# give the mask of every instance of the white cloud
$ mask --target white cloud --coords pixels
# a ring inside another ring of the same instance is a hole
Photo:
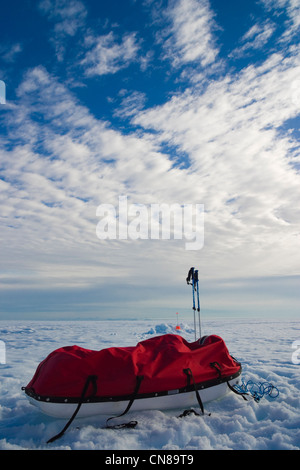
[[[112,30],[107,34],[96,37],[94,36],[88,36],[85,41],[85,45],[89,49],[80,63],[84,67],[86,76],[113,74],[122,69],[127,67],[131,62],[136,60],[139,47],[135,33],[131,33],[124,35],[120,41],[116,36]]]
[[[276,15],[280,15],[284,12],[287,16],[287,20],[285,25],[285,29],[281,39],[285,41],[290,41],[293,36],[299,33],[300,21],[300,7],[299,0],[260,0],[263,5],[265,6],[268,11]]]
[[[170,23],[169,27],[163,31],[163,37],[165,53],[175,67],[198,62],[203,66],[207,66],[213,63],[218,53],[213,34],[213,30],[215,26],[213,14],[208,0],[173,0],[165,13],[165,14]]]
[[[229,271],[244,270],[246,265],[247,273],[289,274],[298,272],[300,259],[296,249],[300,242],[300,215],[298,201],[300,197],[299,173],[292,164],[300,159],[297,155],[298,142],[291,136],[282,135],[279,128],[289,119],[299,115],[299,106],[293,99],[292,83],[296,80],[300,70],[299,54],[295,51],[287,59],[276,53],[259,67],[250,66],[236,76],[228,76],[210,84],[203,93],[192,89],[176,95],[164,105],[150,110],[145,110],[135,117],[134,123],[157,132],[156,139],[172,144],[188,154],[192,164],[189,171],[198,176],[195,197],[205,204],[205,246],[200,258],[207,256],[207,267],[209,257],[222,266],[221,271],[225,274],[227,262]]]
[[[2,263],[11,276],[15,273],[20,285],[27,285],[29,281],[43,287],[82,285],[100,281],[112,264],[118,266],[117,276],[130,272],[137,276],[140,258],[144,259],[143,265],[150,276],[153,270],[153,258],[136,242],[124,241],[100,242],[96,235],[97,218],[96,209],[100,203],[118,204],[118,195],[126,194],[132,202],[142,203],[182,201],[186,196],[191,201],[193,184],[186,184],[180,188],[182,172],[172,166],[166,155],[159,152],[154,139],[132,135],[125,135],[112,129],[105,123],[94,118],[87,109],[79,104],[71,93],[43,68],[39,67],[28,72],[18,90],[19,104],[10,110],[7,122],[12,150],[1,149],[1,172],[2,202],[5,210],[2,214]],[[156,244],[154,251],[159,255],[159,260],[165,259],[171,246]],[[184,242],[180,248],[184,251]]]
[[[0,187],[3,208],[1,236],[2,262],[10,280],[14,273],[21,286],[31,283],[41,286],[80,286],[98,284],[117,266],[116,276],[127,276],[130,282],[144,283],[148,278],[159,285],[167,280],[169,284],[191,266],[200,263],[201,277],[205,278],[296,274],[299,267],[299,203],[300,192],[299,175],[293,166],[298,157],[296,151],[297,144],[291,135],[282,135],[279,131],[285,121],[298,115],[299,108],[292,85],[299,78],[300,63],[298,50],[292,48],[289,55],[274,54],[260,66],[249,66],[238,74],[229,75],[214,81],[204,90],[193,88],[174,95],[162,106],[132,112],[132,101],[123,103],[126,112],[140,128],[138,133],[125,134],[110,127],[108,123],[98,120],[56,79],[40,66],[28,72],[18,90],[19,104],[7,112],[7,122],[11,147],[1,148],[2,178]],[[196,253],[186,251],[181,241],[99,241],[96,236],[96,208],[102,203],[118,204],[118,195],[127,195],[130,201],[143,204],[160,203],[203,203],[205,208],[205,224],[204,249]],[[181,168],[175,164],[175,148],[189,156],[190,166]],[[165,143],[173,150],[162,152]],[[126,97],[141,98],[133,94]]]
[[[124,89],[119,92],[119,96],[121,97],[121,102],[115,112],[115,116],[124,117],[128,117],[133,116],[137,113],[143,109],[146,101],[146,94],[141,92],[135,91],[129,91]]]
[[[0,50],[1,58],[5,61],[9,63],[15,62],[16,58],[21,51],[22,53],[23,47],[20,43],[13,43],[15,44],[5,45],[1,45]]]
[[[77,31],[84,23],[87,13],[86,9],[84,5],[81,1],[77,0],[42,0],[38,6],[41,12],[47,16],[51,20],[55,21],[55,32],[63,35],[64,36],[73,36]]]
[[[250,51],[254,51],[260,49],[266,45],[273,34],[275,30],[275,24],[268,20],[262,24],[257,23],[252,26],[243,36],[241,40],[242,45],[233,50],[230,54],[231,57],[239,57]]]
[[[84,4],[79,0],[43,0],[38,4],[39,9],[50,21],[54,23],[53,35],[50,40],[55,47],[57,60],[60,61],[64,60],[66,51],[68,46],[68,38],[73,37],[77,34],[81,34],[80,39],[76,42],[73,41],[73,49],[76,49],[76,54],[72,51],[74,55],[74,64],[81,65],[84,69],[84,74],[89,77],[99,75],[114,74],[119,70],[127,67],[132,62],[138,60],[138,53],[140,46],[136,32],[128,32],[119,37],[112,29],[118,25],[112,25],[110,32],[105,34],[96,34],[92,29],[87,27],[87,18],[88,12]],[[142,70],[147,68],[151,56],[151,52],[147,52],[144,57],[139,58],[139,62]],[[107,18],[104,22],[104,30],[108,30],[109,24]]]
[[[66,41],[68,37],[72,37],[85,26],[85,22],[87,14],[87,10],[82,2],[78,0],[42,0],[38,5],[39,10],[51,21],[54,22],[54,33],[50,40],[55,47],[57,59],[61,62],[64,58],[66,49]]]

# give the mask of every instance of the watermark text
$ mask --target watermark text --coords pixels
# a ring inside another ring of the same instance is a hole
[[[300,340],[295,340],[292,344],[292,346],[291,347],[296,350],[292,353],[292,360],[293,364],[300,364]]]
[[[96,215],[101,218],[97,225],[96,230],[97,237],[101,240],[112,240],[116,239],[123,240],[136,240],[140,239],[144,240],[148,239],[155,240],[185,240],[185,250],[200,250],[204,244],[204,204],[176,204],[156,203],[147,205],[134,203],[129,205],[127,196],[119,196],[119,203],[117,208],[111,204],[100,204],[97,209]]]
[[[4,341],[0,340],[0,364],[6,364],[6,347]]]
[[[6,86],[4,81],[0,80],[0,104],[5,104],[6,102]]]

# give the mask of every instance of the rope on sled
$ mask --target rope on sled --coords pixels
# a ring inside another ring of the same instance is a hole
[[[239,385],[233,385],[232,387],[236,392],[244,397],[244,395],[248,395],[250,394],[255,401],[258,402],[265,396],[268,396],[273,399],[277,398],[279,394],[279,389],[272,384],[268,382],[260,382],[256,383],[249,379],[246,383],[242,378],[242,383]]]

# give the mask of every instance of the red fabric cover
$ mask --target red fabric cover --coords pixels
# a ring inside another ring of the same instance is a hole
[[[88,376],[97,375],[97,396],[119,396],[133,393],[136,383],[136,376],[144,375],[144,379],[141,384],[139,393],[147,393],[171,390],[185,387],[187,383],[187,377],[183,370],[190,367],[196,383],[213,379],[218,377],[217,371],[210,366],[210,362],[219,362],[224,377],[234,374],[240,370],[240,364],[231,357],[225,344],[221,337],[214,335],[208,336],[201,346],[198,341],[190,343],[180,336],[172,333],[148,339],[140,342],[134,347],[113,347],[97,351],[85,349],[77,346],[62,347],[54,351],[43,361],[39,365],[32,379],[27,386],[41,396],[54,397],[79,397]],[[92,387],[88,392],[92,392]]]

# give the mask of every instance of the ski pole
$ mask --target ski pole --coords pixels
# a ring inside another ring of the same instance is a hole
[[[195,282],[194,273],[194,269],[193,267],[192,277],[192,281],[193,299],[193,304],[194,322],[195,338],[195,342],[197,338],[196,327],[196,315],[195,298]]]
[[[194,324],[195,340],[195,342],[197,338],[196,337],[196,317],[195,296],[195,280],[194,275],[195,271],[193,266],[190,271],[190,273],[192,281],[192,286],[193,304],[193,308]]]
[[[198,315],[199,333],[199,338],[201,338],[201,328],[200,311],[200,307],[199,290],[199,283],[198,274],[198,270],[196,270],[195,273],[196,290],[197,296],[197,307]]]
[[[193,300],[193,304],[194,322],[195,340],[196,342],[196,317],[195,310],[196,312],[195,301],[195,287],[194,270],[195,272],[194,267],[193,267],[189,269],[188,276],[186,279],[187,284],[193,285],[192,286]],[[191,281],[193,282],[190,282]]]

